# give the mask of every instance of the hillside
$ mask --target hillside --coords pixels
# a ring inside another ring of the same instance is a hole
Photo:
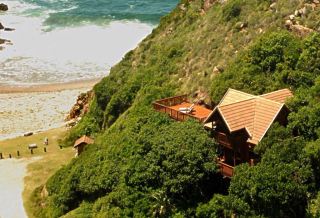
[[[84,134],[95,136],[95,144],[89,146],[85,152],[50,178],[45,187],[50,195],[45,197],[40,194],[43,187],[36,189],[31,201],[35,202],[34,216],[40,217],[134,217],[231,217],[235,214],[246,217],[319,217],[320,185],[319,157],[320,115],[319,93],[320,83],[320,36],[317,32],[319,27],[320,7],[316,1],[279,1],[240,0],[218,1],[183,0],[172,13],[161,19],[159,26],[134,50],[128,53],[119,64],[113,67],[110,74],[94,87],[94,93],[89,112],[64,140],[65,146],[71,146],[75,139]],[[193,96],[197,93],[206,94],[208,105],[216,104],[229,87],[255,94],[260,94],[282,88],[290,88],[295,96],[288,104],[291,111],[287,127],[273,126],[266,137],[254,150],[260,157],[260,162],[252,168],[244,163],[235,168],[235,174],[230,183],[223,179],[215,162],[217,145],[199,123],[194,121],[176,122],[152,109],[151,103],[157,99],[183,93]]]

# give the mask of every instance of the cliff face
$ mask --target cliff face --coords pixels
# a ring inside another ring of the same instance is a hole
[[[263,197],[250,189],[252,193],[234,191],[242,185],[239,190],[247,190],[251,180],[246,177],[263,176],[252,181],[257,183],[270,180],[272,185],[285,180],[280,178],[275,179],[266,173],[252,172],[244,166],[238,178],[233,180],[233,195],[226,195],[228,187],[217,172],[217,167],[214,162],[216,146],[200,126],[195,122],[176,123],[152,110],[151,103],[157,99],[183,93],[193,94],[206,93],[206,103],[217,102],[227,87],[231,86],[253,93],[258,93],[282,87],[302,88],[314,86],[317,70],[301,67],[306,63],[311,66],[314,61],[311,57],[317,57],[317,52],[312,53],[303,45],[308,43],[318,49],[318,35],[308,36],[318,30],[319,6],[317,1],[279,1],[241,0],[217,1],[183,0],[172,13],[162,19],[158,27],[134,50],[128,53],[120,63],[113,67],[110,74],[94,87],[94,97],[90,105],[90,110],[64,140],[66,146],[71,145],[77,137],[85,134],[95,136],[95,144],[90,146],[80,157],[62,169],[47,182],[48,197],[40,200],[45,206],[35,213],[40,217],[57,217],[67,213],[72,217],[104,217],[197,216],[202,217],[239,214],[246,216],[260,214],[268,216],[280,216],[287,212],[288,203],[302,203],[294,215],[299,217],[305,211],[308,186],[304,186],[303,179],[313,179],[296,173],[291,181],[291,171],[283,172],[290,187],[295,187],[301,191],[296,197],[280,196],[273,201],[280,205],[278,210],[270,215],[263,206],[273,208],[269,201],[256,205]],[[284,169],[304,170],[300,165],[283,166]],[[269,160],[282,162],[270,153]],[[269,165],[261,164],[261,171],[268,169]],[[291,155],[287,162],[291,164],[294,159]],[[258,189],[269,186],[263,183]],[[291,197],[295,202],[284,201]],[[256,196],[254,200],[247,196]],[[286,185],[286,192],[291,193]]]

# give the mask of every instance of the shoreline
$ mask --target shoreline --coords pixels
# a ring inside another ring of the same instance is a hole
[[[33,132],[33,133],[45,131],[65,126],[65,118],[75,103],[79,94],[89,91],[100,79],[90,79],[86,80],[64,83],[48,84],[40,85],[15,87],[15,86],[0,86],[0,124],[0,140],[4,140],[20,136],[27,132]]]
[[[62,83],[39,84],[31,85],[1,85],[0,83],[0,94],[11,94],[28,93],[49,92],[56,92],[68,90],[82,89],[87,88],[91,88],[101,80],[103,78],[99,78],[95,79],[91,79],[75,81],[68,82]]]

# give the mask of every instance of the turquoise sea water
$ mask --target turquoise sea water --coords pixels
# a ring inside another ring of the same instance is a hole
[[[109,70],[115,63],[119,62],[126,52],[136,47],[139,42],[152,31],[159,21],[160,17],[170,12],[177,4],[179,0],[2,0],[1,2],[9,5],[9,12],[0,12],[0,22],[7,27],[15,28],[17,30],[10,32],[0,31],[0,37],[12,41],[2,46],[0,53],[0,85],[26,85],[65,82],[87,79],[99,78],[108,74]]]
[[[170,12],[177,3],[177,0],[24,0],[24,2],[35,5],[39,7],[25,11],[27,13],[35,15],[49,12],[49,16],[44,20],[45,24],[55,26],[77,25],[83,23],[103,23],[115,20],[137,20],[144,22],[155,24],[159,21],[160,17]]]

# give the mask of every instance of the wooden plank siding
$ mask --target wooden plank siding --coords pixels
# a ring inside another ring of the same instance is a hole
[[[218,162],[220,169],[220,173],[224,176],[230,178],[233,176],[234,168],[234,167],[227,164],[221,161]]]

